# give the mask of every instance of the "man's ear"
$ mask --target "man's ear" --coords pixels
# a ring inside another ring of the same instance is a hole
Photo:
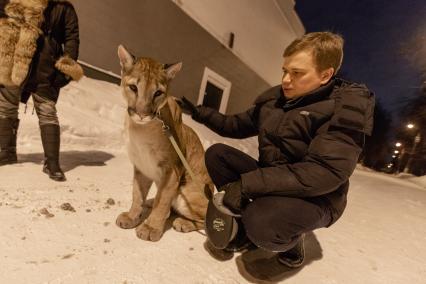
[[[166,64],[165,63],[164,68],[166,71],[167,76],[169,80],[173,79],[177,73],[181,70],[182,66],[182,62],[177,62],[179,63],[170,64]]]
[[[122,70],[127,71],[133,66],[134,62],[134,57],[123,45],[119,45],[118,50],[118,56],[120,60],[120,65],[121,63]]]
[[[334,69],[335,68],[331,67],[327,69],[326,69],[321,72],[321,84],[325,84],[331,79],[334,74]]]

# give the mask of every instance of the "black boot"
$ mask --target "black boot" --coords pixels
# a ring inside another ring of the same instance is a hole
[[[56,181],[65,181],[66,178],[60,167],[59,162],[60,137],[60,130],[59,125],[53,124],[40,125],[41,137],[45,155],[45,159],[43,168],[43,172],[49,175],[50,178]]]
[[[278,253],[278,261],[282,264],[290,268],[297,268],[301,266],[303,264],[305,255],[304,242],[305,235],[303,233],[295,245],[295,246],[287,251]]]
[[[247,237],[244,225],[241,220],[241,218],[236,218],[236,221],[238,226],[238,230],[236,235],[232,241],[222,250],[229,252],[241,252],[245,250],[249,250],[257,248],[257,246],[251,242],[251,240]]]
[[[19,120],[17,119],[4,118],[0,118],[0,166],[10,164],[17,163],[16,145],[17,135],[17,131],[19,124]]]

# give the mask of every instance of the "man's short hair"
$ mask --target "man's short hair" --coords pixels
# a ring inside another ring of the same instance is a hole
[[[344,40],[340,35],[329,32],[313,32],[304,35],[300,38],[294,40],[285,50],[283,56],[287,57],[301,51],[312,51],[313,57],[316,65],[316,69],[320,72],[328,68],[333,67],[334,69],[334,75],[337,73],[341,66],[343,58],[343,48]]]

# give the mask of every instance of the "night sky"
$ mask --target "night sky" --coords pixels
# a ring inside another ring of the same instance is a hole
[[[419,94],[421,85],[425,81],[426,61],[426,0],[394,0],[390,1],[376,0],[326,0],[318,1],[296,0],[296,10],[304,25],[307,32],[327,30],[341,34],[345,38],[344,61],[341,71],[341,76],[347,79],[366,84],[374,92],[384,107],[395,115],[407,99]]]

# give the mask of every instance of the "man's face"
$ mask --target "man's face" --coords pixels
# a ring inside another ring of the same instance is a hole
[[[322,85],[328,82],[332,75],[333,75],[334,69],[330,68],[320,72],[317,71],[311,51],[300,51],[292,55],[284,58],[283,66],[282,89],[286,98],[291,99],[297,98],[303,96],[316,89]]]

